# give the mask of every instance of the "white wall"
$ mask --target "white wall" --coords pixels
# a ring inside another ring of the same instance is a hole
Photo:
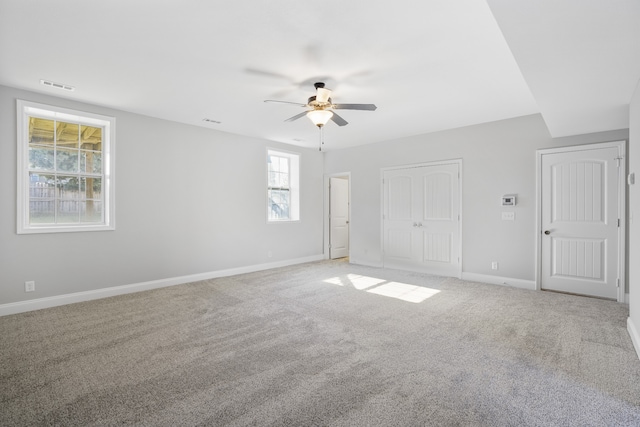
[[[628,131],[624,130],[556,139],[552,139],[540,114],[523,117],[363,146],[345,150],[326,152],[325,157],[325,174],[351,172],[351,262],[371,265],[381,265],[381,168],[459,158],[463,159],[463,241],[462,245],[463,273],[510,278],[527,281],[535,281],[536,225],[536,149],[628,139]],[[517,206],[506,209],[499,204],[503,194],[518,194]],[[515,211],[516,221],[501,221],[501,211]],[[491,270],[491,261],[499,261],[499,271]]]
[[[323,155],[315,150],[307,150],[99,107],[0,86],[0,269],[0,305],[27,300],[255,265],[322,256]],[[116,117],[116,230],[109,232],[62,233],[29,235],[16,235],[16,98],[97,113]],[[301,153],[301,222],[286,224],[266,224],[266,147],[281,148]],[[28,280],[36,280],[36,292],[25,294],[23,283]]]
[[[629,156],[629,173],[635,173],[636,184],[628,186],[628,203],[629,217],[628,232],[629,244],[628,248],[629,268],[628,276],[630,316],[628,322],[628,328],[638,354],[640,357],[640,265],[638,261],[640,257],[640,81],[630,104],[630,125]]]

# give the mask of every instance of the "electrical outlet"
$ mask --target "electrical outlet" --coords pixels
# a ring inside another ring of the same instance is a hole
[[[491,269],[494,270],[498,270],[498,263],[497,261],[493,261],[491,264]]]
[[[34,292],[35,290],[35,281],[26,281],[25,284],[25,292]]]
[[[515,212],[502,212],[502,220],[514,221],[515,219]]]

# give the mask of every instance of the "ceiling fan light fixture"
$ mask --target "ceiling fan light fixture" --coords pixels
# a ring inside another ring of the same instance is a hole
[[[324,88],[317,88],[316,99],[317,103],[328,103],[330,98],[331,92],[332,91]]]
[[[333,115],[333,112],[329,110],[312,110],[306,114],[309,119],[318,127],[322,127],[330,120]]]

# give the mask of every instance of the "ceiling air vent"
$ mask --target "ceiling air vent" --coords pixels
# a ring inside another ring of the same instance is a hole
[[[207,118],[203,118],[202,121],[210,123],[219,124],[221,124],[221,122],[219,121]]]
[[[75,87],[54,82],[41,79],[40,82],[42,85],[59,89],[69,91],[74,91]]]

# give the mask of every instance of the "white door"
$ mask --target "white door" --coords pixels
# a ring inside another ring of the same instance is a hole
[[[383,254],[385,267],[403,269],[457,277],[460,273],[460,194],[459,163],[451,163],[384,171],[383,178]]]
[[[329,204],[330,220],[330,258],[333,259],[347,257],[349,254],[349,183],[348,179],[331,177],[330,180],[330,199]]]
[[[619,275],[620,190],[621,156],[622,145],[596,148],[583,147],[572,151],[543,153],[540,160],[541,172],[541,288],[545,289],[607,298],[618,299]]]

